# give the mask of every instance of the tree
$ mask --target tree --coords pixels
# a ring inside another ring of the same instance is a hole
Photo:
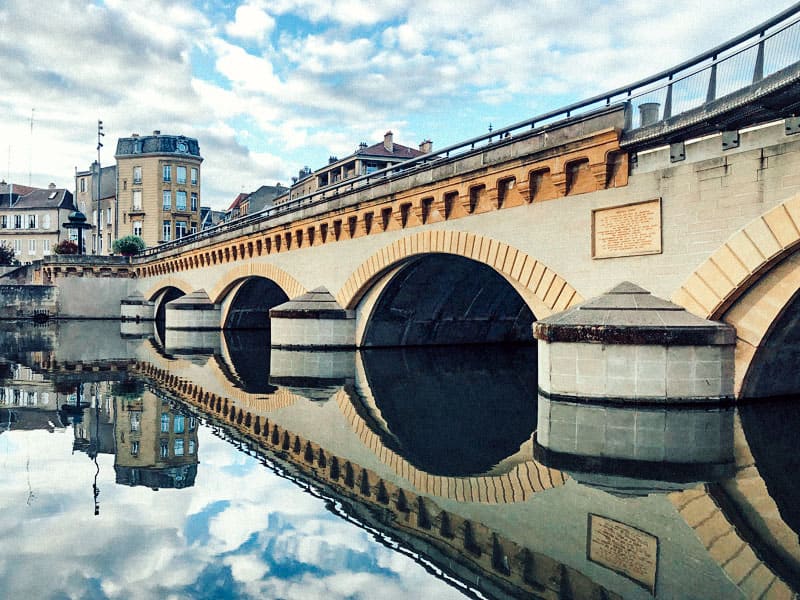
[[[15,253],[12,247],[5,242],[0,242],[0,266],[10,266],[18,264],[18,261],[16,260]]]
[[[133,235],[128,235],[114,241],[112,249],[114,253],[123,255],[124,256],[132,256],[139,253],[145,249],[145,243],[141,237]]]
[[[73,255],[78,253],[78,245],[74,242],[70,240],[62,240],[53,250],[55,254]]]

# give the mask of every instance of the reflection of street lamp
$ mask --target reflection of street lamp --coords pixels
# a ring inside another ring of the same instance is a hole
[[[86,215],[77,210],[68,215],[68,222],[61,225],[68,230],[77,230],[78,244],[78,254],[80,255],[84,254],[83,234],[81,230],[91,229],[92,225],[87,223]]]

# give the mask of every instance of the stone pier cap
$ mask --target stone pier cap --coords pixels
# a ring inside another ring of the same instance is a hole
[[[319,287],[313,290],[270,309],[271,318],[344,320],[354,318],[354,311],[343,309],[329,291],[323,287]]]
[[[735,329],[728,324],[707,320],[690,313],[683,308],[666,300],[654,296],[646,290],[630,282],[623,282],[601,296],[589,300],[568,310],[534,323],[534,337],[545,342],[575,342],[608,344],[704,346],[731,345],[735,344]]]

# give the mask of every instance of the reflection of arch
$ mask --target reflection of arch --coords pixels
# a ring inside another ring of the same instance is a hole
[[[563,485],[566,480],[566,474],[546,467],[530,459],[517,464],[504,474],[467,477],[452,477],[429,474],[418,469],[401,456],[385,446],[379,435],[371,430],[359,413],[347,391],[343,389],[336,394],[335,398],[338,406],[348,423],[364,445],[399,476],[408,481],[420,492],[430,495],[454,499],[463,502],[476,502],[494,504],[501,504],[525,501],[537,492]]]
[[[723,319],[736,327],[737,333],[736,364],[736,390],[738,394],[760,343],[766,338],[774,322],[800,287],[800,265],[794,256],[785,261],[800,245],[800,195],[796,195],[763,214],[733,235],[723,245],[692,273],[673,296],[673,301],[699,316],[716,320]]]
[[[255,394],[244,391],[231,381],[214,356],[202,364],[203,380],[216,383],[216,389],[210,389],[209,384],[201,385],[188,381],[197,381],[199,377],[189,377],[192,368],[197,366],[192,360],[167,358],[157,353],[148,353],[147,359],[136,364],[136,370],[145,375],[153,378],[171,392],[179,392],[187,385],[191,387],[197,396],[210,395],[235,402],[237,406],[264,413],[281,409],[293,404],[303,397],[279,387],[273,394]]]
[[[521,251],[500,241],[476,234],[459,231],[437,230],[421,232],[398,240],[374,254],[357,268],[337,293],[336,298],[340,305],[347,309],[353,309],[369,289],[382,275],[408,258],[424,254],[437,253],[454,254],[488,265],[498,272],[515,288],[538,318],[543,318],[566,309],[582,300],[580,294],[554,271]]]
[[[776,543],[786,552],[795,556],[800,555],[796,534],[783,522],[762,478],[759,473],[738,416],[735,420],[734,442],[737,473],[735,477],[722,483],[709,486],[698,486],[693,489],[670,494],[670,500],[715,560],[748,598],[793,598],[795,593],[779,573],[783,570],[780,565],[772,563],[776,556],[771,546]]]
[[[240,280],[255,276],[266,278],[277,284],[286,294],[290,298],[294,298],[303,294],[307,291],[297,280],[285,271],[271,264],[257,263],[248,263],[227,270],[217,283],[207,292],[213,303],[218,304],[223,301],[231,290]]]

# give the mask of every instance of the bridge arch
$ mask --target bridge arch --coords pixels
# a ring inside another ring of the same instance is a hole
[[[800,320],[796,317],[800,294],[800,193],[781,203],[754,220],[731,237],[689,276],[673,297],[673,301],[699,316],[727,322],[736,328],[737,338],[735,361],[735,388],[738,398],[745,394],[754,394],[757,381],[766,386],[758,395],[777,395],[800,390],[800,376],[787,377],[797,369],[789,369],[779,377],[759,377],[758,372],[765,373],[765,349],[778,346],[776,336],[782,337],[785,347],[779,362],[772,365],[772,370],[800,355]]]
[[[488,281],[488,288],[479,287],[473,294],[485,293],[493,303],[503,303],[509,296],[507,290],[513,287],[522,301],[505,309],[509,311],[509,328],[518,327],[514,317],[515,311],[525,308],[534,315],[529,319],[541,318],[563,310],[581,301],[582,297],[576,290],[553,270],[516,248],[492,238],[465,232],[440,230],[422,232],[398,240],[377,252],[358,267],[337,293],[337,300],[341,306],[352,310],[357,309],[357,345],[367,339],[369,323],[377,313],[378,305],[384,292],[396,297],[400,292],[391,286],[402,277],[416,285],[425,285],[428,280],[451,291],[453,284],[468,282],[472,276]],[[391,311],[402,312],[402,308],[390,307]]]
[[[260,263],[247,263],[228,270],[209,292],[209,296],[214,303],[221,305],[221,329],[233,328],[250,329],[257,328],[269,329],[268,310],[274,306],[304,293],[305,289],[299,282],[286,272],[273,265]]]

